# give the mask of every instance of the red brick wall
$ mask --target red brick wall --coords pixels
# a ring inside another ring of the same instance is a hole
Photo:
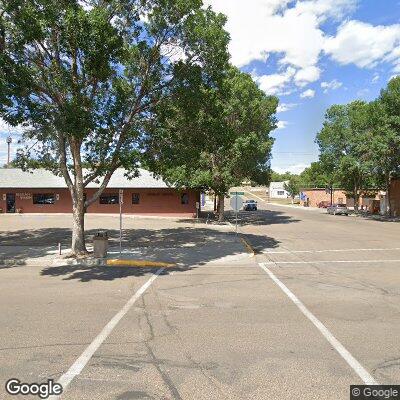
[[[181,204],[181,192],[171,189],[124,189],[124,201],[122,207],[123,213],[132,214],[163,215],[180,215],[191,216],[196,214],[196,202],[199,201],[199,192],[191,190],[185,191],[189,196],[189,204]],[[16,208],[22,208],[22,213],[70,213],[72,210],[72,203],[69,191],[68,189],[0,189],[0,206],[2,213],[6,213],[6,202],[5,197],[6,193],[12,193],[16,194]],[[88,208],[88,213],[119,213],[119,204],[100,204],[98,200]],[[33,204],[33,193],[54,193],[56,196],[55,204],[49,204],[43,205]],[[132,204],[132,193],[139,193],[140,197],[140,204]],[[118,189],[106,189],[103,194],[118,194]],[[88,189],[84,191],[89,199],[95,191],[95,189]]]
[[[396,179],[391,180],[390,195],[390,199],[392,210],[394,216],[400,216],[400,180]]]
[[[325,189],[301,189],[301,192],[305,194],[309,198],[309,207],[317,207],[321,201],[326,201],[331,202],[331,195],[326,193]],[[345,203],[350,207],[354,206],[354,202],[353,199],[347,199],[345,194],[342,190],[334,190],[333,203],[337,203],[341,202]],[[301,202],[302,204],[305,202]]]

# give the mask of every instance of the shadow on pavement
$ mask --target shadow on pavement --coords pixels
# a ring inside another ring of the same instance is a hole
[[[264,210],[260,209],[256,211],[238,211],[238,226],[251,225],[263,225],[284,224],[301,222],[301,220],[294,218],[282,211]],[[225,211],[225,222],[218,223],[218,216],[214,212],[210,211],[209,212],[203,211],[200,214],[202,224],[208,220],[214,224],[226,225],[226,220],[234,224],[236,215],[234,211],[230,210]],[[179,223],[187,223],[194,220],[182,219],[176,222]]]
[[[280,211],[262,210],[258,210],[256,211],[240,211],[238,214],[238,225],[270,225],[281,224],[296,223],[302,220],[296,219],[285,213]],[[232,223],[236,222],[235,221],[235,213],[232,211],[226,211],[226,219]]]
[[[228,233],[206,228],[193,228],[181,227],[172,229],[151,230],[139,229],[126,232],[123,239],[123,247],[129,252],[129,258],[140,258],[155,261],[163,261],[176,263],[177,267],[164,269],[163,274],[168,274],[173,271],[186,271],[211,262],[216,261],[228,256],[243,254],[245,250],[242,244],[232,231]],[[72,266],[56,266],[46,267],[42,270],[41,275],[62,276],[67,280],[76,279],[82,282],[87,282],[93,280],[112,280],[129,276],[140,276],[155,271],[159,268],[102,267],[77,265]],[[258,248],[267,249],[276,247],[280,242],[262,235],[246,235],[246,239],[253,243],[258,243]],[[110,231],[111,244],[117,244],[118,231]],[[111,255],[113,250],[117,253],[117,247],[111,247]]]
[[[200,265],[229,256],[236,255],[244,251],[243,245],[236,239],[234,234],[226,223],[221,228],[215,220],[209,225],[204,224],[204,220],[180,219],[174,227],[158,229],[153,227],[127,228],[123,229],[122,248],[128,252],[128,258],[135,258],[153,261],[164,261],[178,264],[176,271],[192,268],[193,265]],[[65,249],[70,247],[71,229],[66,227],[53,227],[36,229],[23,229],[12,231],[0,231],[0,261],[12,258],[23,263],[27,259],[36,259],[44,265],[49,265],[57,251],[58,243]],[[155,270],[123,267],[119,268],[72,266],[54,267],[43,268],[42,275],[63,276],[67,279],[77,279],[84,282],[94,279],[111,280],[127,276],[142,275]],[[278,211],[272,211],[260,210],[256,212],[240,212],[240,225],[261,225],[294,223],[300,221]],[[244,238],[259,252],[277,247],[279,242],[274,239],[263,234],[246,234]],[[107,229],[109,240],[110,249],[117,249],[119,244],[119,229]],[[92,244],[92,236],[100,229],[90,229],[85,232],[88,246]],[[234,213],[228,210],[227,215],[227,221],[234,222]],[[169,273],[173,269],[169,269],[164,273]],[[185,222],[186,226],[178,225]],[[3,268],[11,268],[7,265]]]

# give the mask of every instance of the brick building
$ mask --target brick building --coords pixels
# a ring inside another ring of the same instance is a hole
[[[96,202],[88,207],[87,213],[119,213],[119,191],[123,190],[123,197],[122,212],[126,214],[176,216],[196,216],[196,204],[199,200],[199,192],[194,190],[187,190],[181,191],[168,187],[166,183],[160,179],[155,178],[150,172],[142,169],[139,170],[140,176],[129,181],[124,175],[124,170],[119,169],[114,173],[107,188]],[[58,177],[45,170],[36,170],[31,173],[16,169],[0,169],[0,213],[9,213],[17,212],[26,213],[70,213],[72,209],[72,202],[70,193],[62,177]],[[99,185],[95,183],[90,183],[85,190],[85,195],[89,197],[94,193]]]
[[[301,200],[301,205],[305,205],[306,202],[309,207],[318,207],[318,205],[321,201],[325,201],[329,202],[331,201],[331,197],[330,193],[326,193],[326,188],[303,188],[299,190],[304,195],[300,197],[303,199],[305,195],[305,200]],[[335,189],[333,195],[333,203],[343,203],[350,207],[354,207],[354,200],[350,198],[347,198],[345,192],[341,189]]]
[[[390,202],[392,210],[392,215],[397,217],[400,216],[400,179],[392,179],[390,189]]]

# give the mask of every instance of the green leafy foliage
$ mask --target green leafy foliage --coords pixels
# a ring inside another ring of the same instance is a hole
[[[324,188],[332,186],[339,187],[339,182],[335,181],[331,173],[331,169],[325,165],[320,161],[316,161],[318,162],[314,162],[300,174],[299,178],[300,182],[300,186],[303,188]]]
[[[288,193],[292,200],[299,194],[300,190],[300,180],[298,176],[292,175],[288,181],[284,183],[284,188]]]
[[[369,183],[368,176],[368,159],[365,153],[362,152],[362,147],[368,130],[369,122],[369,108],[367,103],[360,101],[355,101],[346,105],[334,105],[327,110],[322,130],[317,135],[317,142],[319,146],[321,154],[320,159],[325,171],[335,180],[339,183],[340,187],[348,191],[355,200],[356,208],[358,203],[359,195],[359,190],[368,187]]]
[[[158,124],[152,126],[152,132],[146,144],[146,150],[149,165],[169,182],[182,187],[209,189],[221,196],[225,195],[232,186],[238,185],[245,179],[257,182],[267,182],[270,171],[269,159],[273,141],[269,134],[276,126],[275,114],[278,101],[275,97],[266,96],[257,86],[250,76],[231,66],[224,76],[213,81],[205,80],[200,73],[182,85],[176,86],[173,96],[160,104]]]
[[[345,105],[334,105],[327,110],[323,128],[317,135],[317,141],[321,152],[319,166],[323,174],[329,176],[330,180],[346,190],[350,196],[354,197],[357,209],[357,203],[360,193],[368,190],[382,188],[389,193],[391,178],[399,176],[400,168],[400,77],[392,78],[386,88],[382,90],[378,99],[369,103],[358,101]],[[306,179],[310,171],[305,171]],[[391,213],[391,205],[389,204],[389,213]]]
[[[184,86],[195,76],[201,75],[207,81],[224,71],[229,57],[227,51],[228,35],[223,29],[225,17],[203,8],[201,0],[108,0],[65,1],[51,0],[0,0],[0,116],[12,125],[21,123],[28,127],[25,137],[30,146],[19,151],[17,161],[24,168],[42,166],[64,177],[72,195],[74,212],[80,215],[78,224],[83,228],[82,216],[86,208],[101,195],[115,169],[122,167],[135,174],[141,155],[139,150],[147,125],[156,118],[155,107],[172,93],[171,88]],[[99,190],[83,204],[83,188],[96,179],[101,183]],[[85,245],[79,244],[81,251]]]

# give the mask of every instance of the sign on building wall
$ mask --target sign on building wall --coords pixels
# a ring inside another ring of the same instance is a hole
[[[28,200],[32,199],[32,194],[30,193],[25,192],[23,193],[16,193],[17,198],[18,197],[22,200]]]

